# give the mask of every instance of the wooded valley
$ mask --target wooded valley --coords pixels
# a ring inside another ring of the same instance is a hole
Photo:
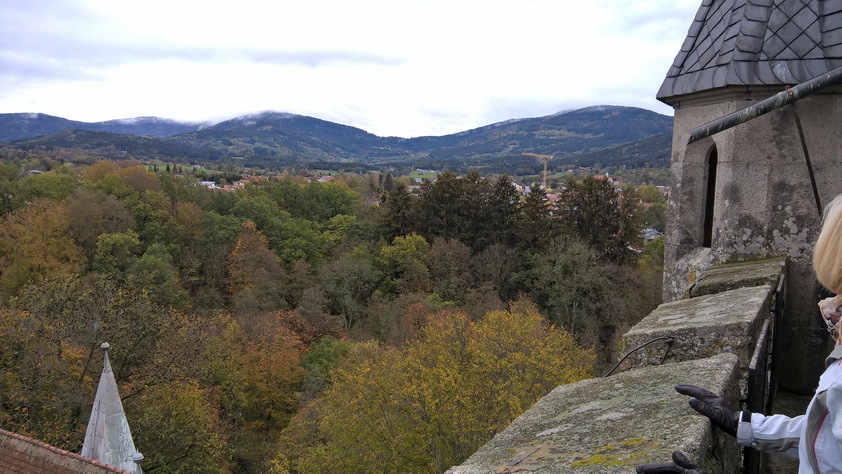
[[[49,171],[29,173],[32,162],[6,159],[0,171],[0,427],[79,453],[102,362],[100,343],[106,342],[136,446],[145,455],[143,470],[149,473],[246,472],[441,472],[464,459],[554,386],[598,375],[618,357],[617,336],[660,303],[663,240],[642,241],[644,226],[663,227],[664,196],[653,186],[616,188],[610,181],[591,176],[565,181],[553,203],[537,184],[521,196],[508,176],[443,172],[413,193],[408,179],[383,172],[337,175],[322,183],[287,172],[262,177],[229,192],[202,186],[196,176],[146,166],[132,160],[54,164]]]

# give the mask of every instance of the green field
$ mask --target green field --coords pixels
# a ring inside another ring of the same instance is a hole
[[[407,176],[412,179],[418,178],[423,179],[425,178],[430,179],[434,178],[440,173],[436,171],[419,171],[415,170],[408,174]]]

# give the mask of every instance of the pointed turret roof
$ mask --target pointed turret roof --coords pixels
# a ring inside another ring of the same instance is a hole
[[[103,369],[95,398],[82,449],[81,455],[136,474],[141,474],[140,461],[144,458],[136,451],[132,438],[127,419],[125,415],[108,355],[109,343],[103,343],[104,355]]]
[[[801,83],[842,65],[842,0],[703,0],[683,45],[657,95],[658,99],[668,103],[676,96],[705,90],[732,86],[781,85]]]

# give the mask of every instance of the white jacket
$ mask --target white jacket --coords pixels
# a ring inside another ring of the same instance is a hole
[[[821,474],[842,473],[842,346],[837,345],[826,361],[827,368],[820,378],[816,393],[808,406],[806,414],[792,418],[782,415],[765,416],[761,414],[752,414],[750,421],[739,421],[737,435],[737,442],[742,445],[749,446],[762,451],[799,459],[799,474]]]

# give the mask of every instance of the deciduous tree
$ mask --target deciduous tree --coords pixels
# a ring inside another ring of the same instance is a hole
[[[26,284],[54,275],[69,275],[77,273],[82,269],[83,255],[69,234],[70,217],[66,204],[46,199],[36,199],[31,205],[6,215],[0,223],[0,298],[4,299],[13,295]]]
[[[439,237],[434,240],[426,259],[429,270],[433,290],[444,301],[462,303],[466,294],[473,284],[471,248],[455,238],[448,239]]]
[[[37,439],[68,450],[75,450],[81,443],[84,436],[84,426],[78,416],[87,399],[92,398],[91,378],[83,376],[82,369],[85,352],[80,347],[70,344],[66,337],[64,322],[60,320],[49,325],[37,316],[25,311],[0,309],[0,414],[0,424],[4,429]]]
[[[478,285],[489,284],[497,290],[499,297],[503,300],[511,300],[515,297],[512,277],[516,270],[519,260],[515,249],[501,243],[494,243],[481,251],[472,259],[473,265],[472,269],[475,280]]]
[[[187,309],[187,294],[181,284],[178,272],[172,263],[172,257],[163,245],[153,243],[140,258],[133,262],[126,272],[126,282],[131,287],[145,290],[154,300],[163,305],[183,311]]]
[[[85,265],[88,271],[92,266],[97,247],[97,239],[101,234],[112,233],[124,233],[133,227],[133,218],[131,213],[115,196],[106,194],[98,189],[77,189],[69,199],[68,208],[70,218],[69,227],[70,235],[84,252],[86,259]]]
[[[225,306],[225,298],[227,281],[226,266],[226,260],[236,242],[237,236],[241,228],[241,221],[234,216],[226,215],[221,215],[214,211],[205,211],[201,217],[201,227],[203,231],[199,239],[197,253],[203,257],[199,267],[199,279],[192,289],[194,300],[194,307],[207,308],[220,308]]]
[[[303,388],[308,401],[320,396],[329,385],[330,381],[329,374],[334,368],[338,367],[352,346],[351,342],[339,339],[332,336],[326,336],[311,344],[309,353],[302,357],[300,364],[305,371],[303,382]]]
[[[81,180],[80,177],[67,167],[61,167],[46,173],[36,174],[32,174],[25,177],[20,184],[19,190],[24,201],[31,201],[37,198],[46,198],[54,200],[61,200],[69,196],[79,185]]]
[[[387,245],[381,248],[379,260],[385,275],[384,285],[386,293],[392,296],[398,294],[429,291],[430,285],[430,277],[426,261],[430,248],[426,240],[418,234],[412,233],[408,235],[395,237],[391,245]]]
[[[226,457],[226,434],[208,389],[202,389],[195,380],[177,380],[169,384],[154,386],[140,393],[138,397],[127,400],[124,405],[131,427],[135,445],[140,447],[144,456],[143,467],[144,471],[178,474],[205,473],[209,474],[229,471],[230,467]]]
[[[597,330],[604,325],[611,325],[611,319],[615,312],[613,306],[614,291],[606,265],[594,250],[581,243],[558,240],[545,251],[528,257],[517,277],[521,284],[520,288],[533,296],[550,320],[576,334]]]
[[[63,337],[84,349],[86,358],[82,368],[83,374],[98,374],[101,369],[93,360],[101,353],[99,349],[101,342],[109,342],[112,347],[109,353],[115,377],[119,383],[142,380],[144,385],[153,385],[167,379],[176,370],[180,370],[180,364],[161,354],[169,351],[166,342],[179,335],[187,321],[177,313],[151,299],[145,292],[128,287],[112,278],[81,278],[77,276],[50,278],[36,285],[29,285],[14,300],[15,308],[28,311],[46,324],[60,324],[64,329]]]
[[[205,346],[204,358],[207,375],[205,381],[218,401],[221,418],[230,441],[231,457],[238,472],[265,472],[265,464],[275,452],[275,445],[279,430],[285,427],[296,406],[296,394],[299,390],[304,371],[299,364],[301,355],[307,350],[296,335],[278,323],[277,315],[270,313],[263,313],[251,321],[252,331],[246,331],[229,315],[219,315],[213,321],[212,334]]]
[[[355,215],[360,201],[360,195],[348,187],[344,182],[331,181],[324,183],[312,182],[303,188],[303,206],[293,213],[294,216],[323,223],[327,222],[336,215]]]
[[[310,416],[297,418],[286,431],[286,444],[295,450],[285,450],[284,460],[302,472],[356,472],[373,470],[388,472],[440,472],[462,461],[497,431],[553,387],[589,376],[594,354],[577,346],[572,336],[562,329],[549,325],[533,306],[517,305],[510,311],[493,312],[473,324],[464,313],[446,311],[428,319],[418,338],[403,348],[387,347],[353,364],[345,363],[331,373],[331,383],[322,399],[315,401]]]
[[[232,305],[238,314],[244,314],[283,308],[287,307],[286,294],[287,275],[281,266],[279,258],[269,249],[266,237],[258,230],[253,222],[246,220],[243,224],[235,245],[227,259],[228,287]]]
[[[168,196],[162,191],[145,190],[137,200],[131,200],[130,208],[135,219],[135,228],[139,235],[142,243],[145,247],[155,242],[167,245],[172,245],[179,242],[178,224],[171,211],[171,202]]]
[[[131,229],[123,233],[105,233],[101,234],[97,237],[96,248],[92,264],[92,268],[95,272],[113,277],[122,278],[122,275],[134,261],[141,247],[140,239],[138,234]]]
[[[321,269],[319,278],[326,294],[330,300],[333,312],[342,316],[346,330],[350,329],[364,314],[364,310],[368,299],[380,283],[382,274],[374,264],[374,258],[366,249],[359,247],[353,251],[325,264]]]

